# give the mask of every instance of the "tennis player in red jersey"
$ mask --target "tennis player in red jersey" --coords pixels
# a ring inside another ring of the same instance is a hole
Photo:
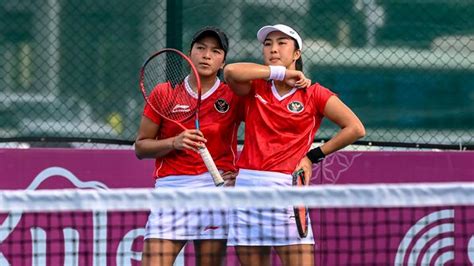
[[[202,88],[202,99],[200,113],[201,131],[195,130],[184,130],[175,124],[163,119],[148,106],[145,106],[143,114],[135,144],[135,151],[138,158],[149,158],[156,159],[154,174],[156,188],[170,187],[174,188],[187,187],[195,188],[200,187],[216,187],[200,155],[196,151],[201,143],[205,143],[217,166],[229,186],[235,181],[237,146],[237,132],[242,113],[240,100],[225,83],[218,78],[218,72],[223,68],[228,48],[228,38],[220,29],[213,27],[206,27],[196,32],[192,40],[190,51],[190,57],[200,76]],[[210,213],[205,210],[152,210],[147,223],[142,259],[142,265],[173,265],[177,256],[189,239],[194,241],[197,265],[221,265],[226,250],[227,224],[222,212]],[[184,81],[186,87],[193,89],[196,85],[187,77]],[[188,128],[194,128],[194,118],[182,124]]]
[[[308,183],[311,176],[312,164],[318,162],[328,155],[352,143],[365,135],[364,126],[358,118],[333,92],[317,83],[312,85],[302,71],[302,62],[301,53],[303,45],[300,35],[289,26],[279,24],[262,27],[257,34],[257,38],[263,45],[263,65],[251,63],[236,63],[227,65],[224,70],[225,79],[237,95],[245,95],[245,135],[244,146],[237,165],[240,169],[235,186],[292,186],[292,171],[302,168]],[[306,238],[301,238],[298,233],[292,207],[263,213],[252,209],[238,209],[229,215],[230,230],[227,245],[235,246],[241,265],[270,265],[271,246],[275,249],[284,265],[314,265],[314,237],[311,229]],[[340,131],[327,142],[321,146],[308,152],[324,116],[340,127]]]

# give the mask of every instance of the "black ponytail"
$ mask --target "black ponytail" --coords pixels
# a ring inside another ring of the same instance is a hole
[[[295,65],[296,70],[301,71],[303,71],[303,65],[302,52],[298,60],[296,60]],[[292,38],[294,41],[294,42],[296,49],[300,49],[300,48],[297,41],[296,40]]]

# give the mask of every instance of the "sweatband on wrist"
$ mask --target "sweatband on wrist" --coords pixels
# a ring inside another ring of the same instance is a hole
[[[284,80],[285,76],[286,68],[283,66],[273,66],[271,65],[269,66],[270,70],[270,75],[269,79],[281,81]]]
[[[313,164],[317,163],[321,161],[325,158],[325,156],[320,147],[318,147],[309,151],[306,155],[310,160]]]

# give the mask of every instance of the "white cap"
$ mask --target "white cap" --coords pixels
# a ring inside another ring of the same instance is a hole
[[[268,34],[275,31],[279,31],[295,39],[297,42],[300,50],[302,50],[302,40],[299,34],[292,28],[288,26],[281,24],[277,24],[273,25],[270,25],[262,27],[257,33],[257,38],[262,44],[265,40]]]

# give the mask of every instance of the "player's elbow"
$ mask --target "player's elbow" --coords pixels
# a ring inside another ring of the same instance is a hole
[[[228,64],[230,65],[226,65],[223,70],[224,78],[225,81],[230,84],[234,84],[240,82],[239,71],[239,66],[235,64]]]
[[[236,67],[231,64],[231,65],[226,66],[224,69],[224,74],[225,80],[234,93],[239,96],[244,96],[248,94],[250,90],[250,83],[248,82],[241,82],[235,78],[238,74],[236,74]]]
[[[229,83],[229,82],[233,81],[233,77],[235,72],[235,65],[231,64],[229,64],[225,66],[223,70],[224,78],[225,81]]]
[[[238,82],[236,79],[237,75],[236,72],[237,70],[235,65],[231,64],[225,66],[223,71],[224,77],[225,82],[229,84],[229,85],[233,85],[235,86]]]
[[[353,129],[352,131],[356,139],[358,139],[363,138],[366,134],[365,128],[363,124],[360,122],[359,122],[354,125],[353,124]]]
[[[134,146],[135,155],[137,159],[141,160],[145,158],[145,157],[143,153],[141,148],[141,144],[139,140],[135,141]]]
[[[145,158],[143,155],[136,150],[135,151],[135,155],[137,159],[141,160]]]
[[[135,152],[136,158],[140,160],[144,159],[145,157],[139,153],[137,152]]]

